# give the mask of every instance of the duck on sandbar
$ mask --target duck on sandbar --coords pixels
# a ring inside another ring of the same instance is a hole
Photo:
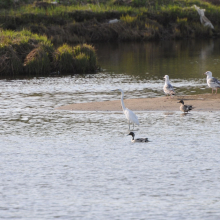
[[[181,103],[180,108],[180,110],[184,112],[185,113],[187,113],[191,110],[195,108],[191,106],[193,105],[184,105],[184,101],[182,100],[181,100],[177,103]]]
[[[134,132],[129,132],[131,133],[127,134],[132,136],[131,142],[134,142],[132,143],[137,142],[149,142],[148,138],[140,138],[134,139],[135,135]]]

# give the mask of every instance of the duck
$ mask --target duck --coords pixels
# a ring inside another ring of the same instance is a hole
[[[137,142],[149,142],[148,138],[140,138],[134,139],[135,136],[134,132],[131,132],[127,135],[131,135],[132,137],[131,141],[132,143]]]
[[[187,113],[191,110],[195,108],[191,106],[193,105],[184,105],[184,101],[182,100],[181,100],[177,103],[181,103],[180,108],[180,110],[184,112],[185,113]]]
[[[213,90],[216,90],[216,93],[214,94],[217,94],[217,89],[220,88],[220,81],[217,81],[219,80],[213,77],[212,78],[212,73],[211,71],[207,71],[203,74],[207,75],[207,83],[210,88],[212,88],[212,93],[213,95]]]
[[[163,78],[165,79],[165,83],[163,87],[163,89],[164,93],[168,96],[169,94],[171,98],[172,95],[175,95],[175,93],[174,89],[169,80],[169,76],[167,75],[166,74]]]

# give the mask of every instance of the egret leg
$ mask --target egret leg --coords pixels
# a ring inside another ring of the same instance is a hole
[[[217,87],[216,89],[216,93],[214,94],[217,94]]]
[[[212,95],[213,93],[213,88],[212,90]]]

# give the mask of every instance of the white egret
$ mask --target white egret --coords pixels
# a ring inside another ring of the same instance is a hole
[[[132,143],[137,142],[149,142],[148,138],[140,138],[134,139],[135,135],[134,132],[129,132],[131,133],[127,134],[132,136],[131,142],[134,142]]]
[[[164,92],[166,95],[170,95],[171,98],[171,95],[175,95],[175,92],[172,85],[171,84],[169,80],[169,76],[167,75],[166,74],[163,78],[165,79],[165,83],[163,88]]]
[[[130,123],[132,123],[133,125],[133,130],[134,128],[134,124],[138,125],[139,125],[139,122],[137,117],[134,113],[134,112],[129,109],[125,107],[123,99],[124,95],[124,94],[123,90],[120,89],[116,89],[121,92],[121,103],[123,111],[123,114],[124,112],[126,119],[128,120],[129,128],[130,131]],[[116,90],[111,90],[114,91]]]
[[[203,74],[207,75],[207,83],[210,88],[212,88],[212,93],[213,95],[213,90],[216,90],[216,93],[214,94],[217,94],[217,89],[220,88],[220,80],[219,82],[216,78],[212,77],[212,72],[208,71]]]
[[[191,110],[195,108],[191,106],[193,105],[184,105],[184,101],[182,100],[181,100],[177,103],[181,103],[180,110],[184,112],[184,113],[187,112],[187,113]]]
[[[199,9],[201,8],[195,5],[191,6],[194,7],[197,11],[200,17],[200,20],[201,24],[202,24],[206,27],[211,27],[209,28],[214,29],[214,27],[211,22],[205,15],[205,9]]]

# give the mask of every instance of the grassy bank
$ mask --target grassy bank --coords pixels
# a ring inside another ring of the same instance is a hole
[[[164,39],[203,38],[220,37],[220,7],[205,1],[199,0],[110,0],[103,1],[94,0],[70,0],[66,1],[62,0],[63,4],[56,5],[44,2],[33,4],[17,4],[16,7],[2,8],[0,11],[0,75],[36,74],[34,75],[47,74],[51,72],[69,73],[94,72],[96,68],[96,56],[94,48],[87,44],[92,42],[123,41],[144,41]],[[201,24],[199,15],[193,5],[196,5],[205,10],[205,14],[214,26],[214,30]],[[30,2],[27,0],[22,0],[21,3]]]
[[[41,35],[45,35],[55,44],[71,43],[72,44],[76,43],[108,41],[135,41],[158,39],[166,39],[206,37],[219,37],[220,30],[219,26],[220,14],[220,7],[200,0],[161,0],[149,1],[134,0],[132,1],[107,1],[101,4],[100,1],[94,1],[94,3],[86,4],[89,1],[84,1],[84,4],[76,4],[80,1],[71,1],[77,3],[68,6],[64,5],[51,6],[49,3],[47,7],[36,7],[29,5],[22,6],[15,9],[5,10],[1,10],[0,17],[0,24],[3,29],[9,29],[18,31],[24,28]],[[206,10],[205,14],[215,27],[214,31],[202,25],[197,11],[192,7],[194,4]],[[114,19],[118,19],[117,23],[108,23]]]
[[[10,30],[3,31],[3,29],[0,33],[0,75],[3,76],[30,75],[34,76],[47,75],[54,71],[57,73],[66,74],[70,74],[90,72],[95,72],[96,68],[96,56],[95,51],[93,47],[86,44],[78,45],[74,47],[67,45],[60,46],[59,48],[55,48],[51,41],[46,38],[48,37],[34,34],[29,31],[24,30],[19,32],[9,31]]]

